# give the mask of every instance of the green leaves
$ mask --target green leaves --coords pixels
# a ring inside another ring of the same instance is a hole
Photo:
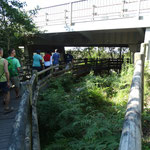
[[[27,4],[23,3],[22,3],[17,0],[0,0],[0,42],[1,40],[0,46],[3,47],[5,56],[9,55],[8,54],[8,50],[13,47],[14,48],[17,50],[18,50],[18,46],[23,45],[25,44],[23,43],[27,43],[27,36],[32,33],[36,33],[37,31],[37,30],[32,20],[28,15],[23,9],[23,7]]]
[[[113,150],[118,149],[121,131],[123,124],[124,116],[126,108],[128,97],[122,98],[122,94],[118,93],[123,93],[128,96],[130,87],[129,82],[132,77],[132,72],[129,73],[128,69],[126,69],[128,77],[127,78],[125,73],[118,75],[115,73],[111,75],[102,77],[98,76],[94,76],[92,73],[87,76],[83,78],[78,82],[69,74],[50,81],[48,90],[41,94],[39,98],[38,105],[38,111],[40,132],[40,136],[41,142],[43,149],[50,150]]]

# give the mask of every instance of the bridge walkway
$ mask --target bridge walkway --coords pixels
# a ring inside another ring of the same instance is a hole
[[[11,89],[10,94],[11,94],[10,98],[11,96],[10,104],[13,108],[14,106],[14,111],[10,113],[5,114],[3,108],[4,108],[3,104],[3,100],[2,93],[0,93],[0,150],[7,150],[9,145],[9,140],[12,132],[13,126],[15,119],[15,117],[17,113],[19,106],[20,102],[20,98],[16,99],[15,94],[15,93],[14,89]]]

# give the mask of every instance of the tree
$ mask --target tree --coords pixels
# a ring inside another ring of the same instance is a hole
[[[12,47],[13,47],[17,50],[18,50],[18,46],[24,44],[26,41],[27,43],[27,35],[37,32],[35,25],[32,20],[27,13],[23,8],[26,4],[24,3],[22,3],[17,0],[0,0],[0,47],[3,47],[4,49],[4,53],[5,57],[8,53],[8,50]]]

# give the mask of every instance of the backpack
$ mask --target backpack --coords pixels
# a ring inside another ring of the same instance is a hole
[[[5,72],[4,70],[3,72],[0,76],[0,80],[1,79]],[[0,59],[2,59],[1,57]]]
[[[10,76],[11,77],[17,76],[18,74],[16,71],[16,69],[13,63],[13,59],[14,59],[12,56],[11,58],[7,58],[8,64],[8,68]]]

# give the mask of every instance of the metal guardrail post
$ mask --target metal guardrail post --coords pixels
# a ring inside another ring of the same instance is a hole
[[[49,22],[48,17],[48,13],[45,13],[45,17],[46,27],[48,24],[48,20]]]
[[[141,0],[138,0],[137,9],[137,20],[139,20],[140,12]]]
[[[123,19],[124,15],[124,10],[125,0],[122,0],[122,5],[121,16]]]
[[[92,5],[92,21],[94,21],[95,11],[96,6],[94,5]]]
[[[67,10],[65,8],[64,13],[65,24],[66,26],[67,22],[66,20],[68,19],[67,14]]]
[[[70,2],[70,27],[72,24],[72,14],[73,12],[72,13],[73,9],[72,11],[73,4],[74,3]]]
[[[137,18],[138,20],[140,15],[143,16],[149,14],[149,10],[150,10],[149,6],[150,2],[149,0],[120,0],[116,1],[114,0],[112,3],[112,0],[101,0],[102,3],[97,0],[90,1],[92,1],[92,5],[89,6],[88,4],[86,7],[85,3],[86,4],[91,0],[78,0],[76,1],[48,7],[41,9],[45,9],[45,15],[43,15],[43,12],[39,13],[37,16],[38,18],[38,15],[41,19],[41,16],[44,23],[44,25],[40,25],[41,23],[41,21],[37,18],[35,18],[35,22],[37,19],[37,23],[39,27],[50,25],[64,25],[64,23],[68,23],[69,26],[73,25],[75,23],[92,22],[93,20],[97,21],[106,19],[108,20],[113,19],[113,20],[117,19],[128,18],[134,18],[137,22]],[[63,8],[63,10],[67,9],[67,15],[66,20],[65,22],[61,16],[61,15],[64,16],[66,12],[62,11]],[[59,15],[59,13],[61,18],[59,19],[56,18],[55,15],[57,16]],[[50,18],[51,22],[49,22],[49,15],[53,16],[54,17]],[[61,6],[62,9],[56,9]],[[89,12],[90,10],[91,14],[89,16]],[[101,13],[101,7],[103,11]],[[55,11],[54,10],[53,12],[54,8],[56,8]],[[102,1],[106,1],[107,2],[104,2]],[[95,4],[96,6],[96,7],[94,6]],[[77,14],[81,13],[80,14],[80,15]],[[76,5],[77,4],[78,4],[80,5]],[[134,8],[131,7],[133,6]],[[48,11],[51,10],[53,11]],[[96,14],[95,12],[96,9]],[[95,18],[96,15],[96,20]]]

